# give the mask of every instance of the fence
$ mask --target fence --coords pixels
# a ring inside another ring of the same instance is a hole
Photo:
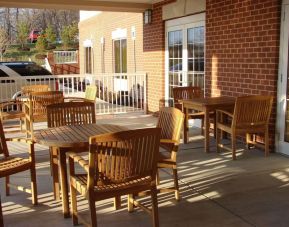
[[[67,64],[78,63],[78,51],[53,51],[54,59],[55,64]]]
[[[10,100],[11,98],[15,98],[21,94],[20,90],[22,86],[36,84],[48,84],[51,90],[59,90],[63,91],[65,97],[82,97],[84,96],[87,85],[96,85],[98,89],[97,91],[96,104],[96,114],[111,114],[133,112],[139,112],[146,113],[146,74],[141,74],[103,74],[86,76],[78,74],[74,74],[46,76],[11,77],[0,77],[0,101]]]

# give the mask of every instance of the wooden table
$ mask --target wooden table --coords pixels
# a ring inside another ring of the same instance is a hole
[[[89,124],[85,125],[70,125],[52,128],[45,129],[35,133],[32,139],[37,143],[51,147],[53,150],[57,150],[58,160],[53,160],[54,165],[57,165],[57,161],[59,160],[59,165],[61,180],[61,187],[62,199],[63,213],[65,218],[70,217],[69,203],[68,190],[67,171],[66,160],[66,152],[70,151],[74,151],[83,152],[88,151],[89,141],[90,136],[121,131],[127,130],[127,128],[120,126],[108,124]],[[58,177],[58,173],[53,173],[53,175]],[[59,184],[58,189],[59,191]]]
[[[205,136],[205,152],[209,152],[209,117],[210,112],[214,111],[217,109],[224,109],[229,108],[234,106],[235,102],[235,98],[233,97],[204,97],[200,98],[195,98],[192,100],[180,100],[183,104],[184,111],[185,115],[184,127],[184,143],[188,143],[188,134],[187,136],[188,128],[187,129],[188,121],[188,114],[189,110],[193,110],[202,111],[204,112],[204,116]]]

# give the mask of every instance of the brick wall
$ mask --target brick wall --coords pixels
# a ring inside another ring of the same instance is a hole
[[[278,72],[279,50],[281,1],[277,0],[241,0],[237,1],[225,0],[206,0],[206,73],[205,77],[206,91],[206,95],[218,96],[220,95],[233,96],[266,94],[273,95],[275,99],[272,112],[270,132],[271,145],[274,144],[276,109],[277,82]]]
[[[159,110],[159,100],[164,97],[165,93],[165,23],[162,19],[162,6],[169,3],[176,1],[174,0],[166,0],[161,2],[154,4],[152,9],[152,23],[144,26],[143,40],[144,62],[144,70],[148,75],[148,81],[147,85],[148,91],[148,100],[147,98],[148,106],[148,111],[154,112]]]

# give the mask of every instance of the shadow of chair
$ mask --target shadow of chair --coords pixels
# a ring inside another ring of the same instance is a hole
[[[71,197],[73,217],[73,223],[78,224],[77,204],[76,193],[78,192],[88,199],[91,221],[91,226],[97,226],[95,202],[109,198],[118,197],[124,195],[128,195],[128,210],[133,212],[133,206],[138,206],[151,214],[153,221],[153,226],[159,226],[157,198],[156,184],[157,158],[159,150],[160,132],[160,128],[149,128],[126,131],[90,137],[89,160],[87,163],[83,158],[74,153],[70,153],[69,157]],[[149,208],[135,199],[133,195],[146,190],[151,191],[152,209]],[[76,174],[74,164],[75,161],[82,166],[87,174]]]
[[[236,139],[237,135],[246,135],[246,143],[258,145],[255,139],[252,142],[251,138],[251,134],[264,134],[265,150],[265,156],[269,155],[269,123],[270,115],[272,107],[273,97],[271,96],[266,96],[256,95],[254,96],[245,96],[237,98],[235,104],[234,111],[233,113],[223,110],[217,110],[217,120],[216,124],[217,134],[217,139],[216,143],[218,152],[220,147],[228,150],[232,152],[232,157],[234,161],[236,158]],[[227,147],[220,143],[221,135],[224,132],[230,134],[231,138],[231,148]]]
[[[174,182],[174,187],[170,188],[163,188],[163,187],[158,190],[161,192],[175,192],[175,196],[176,200],[180,200],[179,191],[178,181],[177,166],[177,154],[179,147],[180,137],[183,125],[184,119],[184,115],[179,109],[171,107],[165,107],[160,110],[159,118],[157,123],[157,127],[161,129],[161,134],[160,147],[164,149],[164,152],[160,152],[158,162],[158,168],[168,168],[172,169]]]
[[[190,86],[188,87],[177,87],[173,88],[174,107],[180,109],[184,114],[183,104],[182,106],[181,100],[186,99],[190,99],[199,98],[203,97],[203,92],[201,88],[200,87],[196,87]],[[194,111],[193,111],[188,114],[188,119],[200,119],[201,121],[202,134],[203,134],[204,122],[204,112]],[[187,128],[188,130],[188,125]]]
[[[96,123],[95,107],[94,103],[88,102],[67,102],[63,103],[58,103],[52,104],[47,106],[47,119],[48,127],[50,128],[54,127],[58,127],[66,125],[74,125],[91,124]],[[58,167],[57,162],[58,164],[58,151],[54,148],[50,148],[50,159],[51,173],[53,177],[54,196],[56,199],[60,199],[59,192],[59,186]]]
[[[0,159],[0,178],[5,177],[5,182],[6,196],[10,195],[10,187],[26,192],[31,193],[32,195],[32,204],[38,204],[37,195],[36,172],[35,167],[35,161],[34,146],[33,142],[26,139],[20,138],[19,139],[15,138],[11,138],[7,139],[5,138],[2,123],[0,120],[0,154],[4,155]],[[22,158],[10,155],[8,149],[6,141],[19,142],[24,142],[29,145],[29,158]],[[30,189],[10,183],[10,175],[12,175],[21,172],[26,171],[30,169],[31,179],[31,189]]]
[[[90,86],[86,86],[85,94],[84,97],[65,97],[65,101],[68,102],[83,101],[95,103],[95,101],[97,93],[97,86],[93,85],[88,85]]]
[[[26,130],[27,137],[33,135],[33,123],[36,122],[46,122],[47,120],[47,106],[54,103],[63,103],[64,99],[62,91],[48,91],[44,92],[34,92],[30,93],[28,101],[24,103],[25,120]]]

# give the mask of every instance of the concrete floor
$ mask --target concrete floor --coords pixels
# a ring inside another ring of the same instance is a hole
[[[158,195],[159,213],[160,226],[235,226],[271,226],[289,226],[289,159],[276,153],[265,159],[263,151],[257,150],[244,151],[241,143],[237,161],[232,161],[230,153],[224,152],[217,154],[213,143],[209,154],[204,153],[203,140],[199,130],[195,128],[190,128],[190,143],[181,146],[178,156],[178,167],[180,190],[182,198],[180,202],[176,202],[172,193]],[[52,180],[50,176],[49,159],[47,147],[37,145],[36,150],[39,205],[35,206],[31,205],[31,197],[27,194],[13,190],[11,196],[5,197],[3,179],[1,179],[1,195],[5,226],[72,226],[72,219],[63,219],[61,202],[53,200],[52,187]],[[151,226],[151,217],[143,211],[138,209],[132,213],[128,213],[126,209],[126,198],[122,199],[122,209],[115,211],[111,199],[96,203],[98,222],[99,226],[127,226]],[[99,122],[125,125],[130,128],[146,127],[155,126],[156,118],[150,116],[132,115],[124,117],[113,117],[99,120]],[[14,176],[11,180],[29,185],[29,173],[25,172]],[[26,152],[25,145],[9,144],[10,152],[22,155]],[[162,171],[160,180],[163,185],[172,183],[170,173]],[[87,215],[87,202],[79,195],[79,210]],[[149,202],[148,198],[143,199]]]

